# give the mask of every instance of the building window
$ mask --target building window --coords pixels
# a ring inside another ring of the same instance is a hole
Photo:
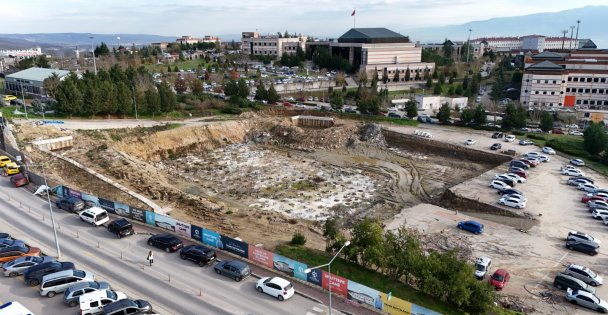
[[[585,89],[585,93],[590,93],[590,89]]]
[[[582,104],[581,103],[581,100],[577,100],[576,103],[578,105]]]
[[[592,78],[587,78],[587,82],[592,82]]]
[[[548,84],[549,82],[549,80],[545,80],[545,82],[543,83]]]
[[[553,80],[553,84],[556,84],[558,82],[555,80]]]
[[[579,82],[578,77],[574,77],[573,80],[574,82],[578,82],[578,80]]]
[[[593,82],[597,82],[595,83],[599,82],[599,78],[593,78]]]
[[[606,81],[606,78],[601,78],[600,82],[603,83],[607,82]]]
[[[591,93],[597,93],[597,89],[593,89],[592,88]]]
[[[570,92],[570,88],[566,88],[566,92]]]
[[[539,94],[539,91],[535,91],[535,94]]]
[[[555,95],[555,92],[553,91],[552,90],[551,95]]]
[[[567,81],[563,80],[562,79],[562,83],[565,83]]]
[[[589,105],[595,105],[595,101],[594,100],[590,100],[589,103]]]
[[[547,91],[543,91],[543,95],[546,95],[547,93]]]
[[[528,90],[525,90],[524,93],[528,93]]]
[[[571,82],[572,81],[572,77],[568,77],[568,82]]]
[[[564,94],[564,92],[562,91],[560,91],[560,94]]]
[[[583,100],[583,105],[588,105],[588,100]]]

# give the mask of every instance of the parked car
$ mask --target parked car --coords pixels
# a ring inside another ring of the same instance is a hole
[[[537,152],[528,152],[522,155],[525,157],[531,157],[536,158],[540,156],[541,154]]]
[[[0,263],[4,263],[21,257],[28,256],[40,256],[41,252],[40,248],[35,247],[23,246],[13,246],[9,247],[3,248],[0,254]]]
[[[595,310],[599,312],[606,313],[608,310],[608,303],[600,299],[593,294],[585,291],[579,290],[574,290],[568,287],[566,294],[566,299],[572,303],[578,305]]]
[[[500,190],[499,189],[498,194],[503,195],[508,195],[512,194],[525,195],[520,191],[512,188],[508,188],[510,189]]]
[[[570,162],[570,164],[577,166],[585,166],[585,162],[583,160],[579,159],[572,159],[568,162]]]
[[[21,187],[29,184],[29,181],[27,177],[23,174],[16,174],[10,178],[11,183],[16,187]]]
[[[534,145],[534,142],[530,141],[532,140],[523,139],[519,141],[519,145],[525,146],[530,145]]]
[[[498,189],[500,191],[506,189],[513,188],[504,182],[499,180],[492,180],[489,185],[490,188]]]
[[[14,162],[8,162],[10,163],[6,163],[3,169],[4,175],[7,176],[18,174],[20,173],[20,169],[19,165]]]
[[[601,200],[593,200],[588,202],[587,205],[590,209],[600,208],[604,208],[608,209],[608,202],[607,202],[603,199]]]
[[[516,194],[505,194],[504,193],[503,198],[506,197],[515,199],[522,202],[527,203],[527,199],[524,195]]]
[[[596,244],[599,245],[601,244],[601,241],[588,234],[582,232],[576,231],[569,231],[569,232],[566,239],[568,241],[574,241],[580,243]]]
[[[582,183],[584,184],[579,184],[577,187],[578,190],[581,190],[589,193],[593,193],[598,187],[590,183]]]
[[[507,142],[512,142],[516,139],[514,135],[508,135],[506,136],[504,141]]]
[[[7,164],[12,162],[12,161],[9,157],[5,156],[0,156],[0,167],[2,168]]]
[[[495,180],[502,182],[507,185],[513,187],[515,186],[516,182],[511,177],[504,175],[500,174],[495,176]]]
[[[248,265],[242,261],[236,260],[226,261],[228,260],[223,260],[219,262],[214,266],[215,272],[219,274],[233,279],[237,281],[240,281],[250,276],[251,275],[251,271]]]
[[[148,245],[156,247],[166,251],[167,252],[174,252],[183,247],[183,242],[177,237],[167,233],[157,234],[150,237],[147,242]]]
[[[591,210],[591,214],[594,219],[603,220],[605,216],[606,218],[608,215],[608,208],[602,209],[596,209],[598,208]]]
[[[214,250],[202,245],[189,245],[182,248],[180,252],[180,257],[185,260],[188,259],[200,265],[201,267],[212,262],[216,259],[216,254],[215,250]]]
[[[23,277],[24,282],[30,286],[35,286],[39,284],[43,276],[54,273],[59,271],[75,269],[75,265],[71,262],[63,262],[55,261],[53,262],[45,262],[29,268],[25,270],[23,274],[24,278]]]
[[[469,139],[465,141],[465,145],[472,145],[476,143],[476,140],[470,139]]]
[[[524,170],[520,168],[516,167],[510,167],[508,170],[509,173],[517,175],[525,179],[527,179],[528,173]]]
[[[119,238],[121,238],[125,236],[133,235],[134,233],[133,227],[132,225],[127,219],[123,218],[119,218],[112,221],[108,224],[107,229],[110,232],[114,234]]]
[[[507,197],[503,197],[497,202],[501,205],[502,205],[518,209],[522,209],[525,208],[526,204],[527,203],[522,200],[520,200],[516,198]]]
[[[499,143],[495,143],[491,145],[490,149],[493,150],[500,150],[502,147],[503,146]]]
[[[582,179],[586,180],[586,181],[591,183],[594,184],[594,180],[590,177],[584,176],[573,176],[575,177],[570,177],[570,179]],[[607,199],[608,198],[608,194],[606,194]]]
[[[76,284],[69,286],[64,293],[63,302],[69,306],[73,307],[79,304],[79,297],[92,292],[109,290],[112,288],[108,282],[98,281],[90,281],[88,282],[80,282]]]
[[[470,220],[468,221],[460,221],[457,225],[458,228],[464,230],[468,231],[475,234],[480,234],[484,232],[484,225],[476,221]]]
[[[608,200],[606,197],[598,196],[591,194],[587,194],[581,198],[581,202],[586,203],[586,204],[592,201],[608,201]]]
[[[0,249],[4,248],[13,247],[24,247],[26,246],[24,242],[22,240],[8,239],[0,239]]]
[[[288,299],[294,295],[295,291],[292,284],[288,281],[282,278],[278,277],[263,277],[257,281],[255,287],[258,292],[267,294],[277,298],[280,302],[281,301]]]
[[[573,250],[574,250],[585,253],[591,255],[597,255],[599,252],[599,245],[596,244],[592,245],[593,244],[584,243],[573,241],[567,241],[566,244],[566,248]]]
[[[555,155],[556,153],[554,149],[550,147],[543,147],[542,150],[545,153],[551,155]]]
[[[497,269],[494,273],[490,278],[489,283],[497,289],[495,290],[502,290],[510,278],[510,274],[504,269]]]
[[[553,285],[559,289],[565,289],[570,288],[574,290],[582,290],[591,293],[595,293],[595,288],[572,276],[564,273],[558,273],[554,279]]]
[[[603,278],[588,268],[581,265],[571,264],[565,269],[564,273],[581,280],[584,282],[593,286],[598,286],[603,284]]]
[[[83,210],[85,206],[85,203],[79,198],[75,197],[71,196],[73,197],[64,198],[60,199],[61,200],[56,201],[56,206],[61,209],[72,212],[77,212]]]
[[[548,156],[544,155],[540,155],[538,158],[538,161],[539,159],[542,163],[546,163],[550,162],[550,158]]]
[[[475,262],[475,270],[474,274],[475,276],[478,280],[482,280],[485,276],[488,271],[489,271],[491,264],[491,259],[487,257],[483,256],[478,258],[477,258]]]
[[[126,299],[122,299],[103,306],[103,315],[112,315],[135,314],[143,314],[147,313],[152,312],[152,308],[151,304],[147,301],[139,299],[138,300]]]
[[[521,160],[514,160],[510,162],[509,166],[512,167],[518,167],[523,169],[524,170],[528,170],[530,167],[530,165]]]
[[[120,300],[126,299],[127,295],[123,292],[108,290],[98,290],[83,295],[79,297],[80,310],[80,314],[86,315],[101,314],[103,313],[103,308],[104,306]],[[127,313],[118,313],[121,314],[129,314]],[[142,314],[140,313],[132,313],[135,314]]]
[[[567,180],[567,184],[571,186],[574,186],[579,187],[577,186],[581,184],[585,184],[587,183],[591,184],[590,182],[585,179],[581,178],[572,178],[572,177]]]
[[[84,222],[91,224],[96,227],[104,224],[109,221],[109,217],[106,210],[98,207],[93,207],[82,211],[79,214],[80,219]]]
[[[562,176],[563,175],[572,176],[585,176],[585,175],[582,171],[575,169],[565,169],[561,171]]]
[[[500,132],[494,132],[491,137],[495,139],[502,138],[503,136],[504,135]]]
[[[40,290],[39,291],[40,295],[49,297],[50,298],[54,297],[58,293],[63,293],[70,285],[75,284],[79,282],[85,282],[94,281],[94,275],[89,272],[81,270],[65,270],[43,276],[40,286]]]
[[[518,183],[522,183],[526,182],[526,178],[515,173],[506,173],[502,174],[505,175],[509,177],[513,180],[517,182]]]
[[[8,262],[2,265],[3,273],[5,277],[16,277],[23,274],[25,270],[29,268],[37,265],[43,263],[56,261],[55,257],[47,256],[24,256]]]

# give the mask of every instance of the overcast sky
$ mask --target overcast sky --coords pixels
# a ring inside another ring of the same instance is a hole
[[[456,24],[499,17],[522,15],[544,12],[552,12],[592,5],[606,5],[608,0],[390,0],[182,0],[178,1],[164,0],[14,0],[1,0],[0,7],[3,11],[0,33],[48,33],[65,32],[116,33],[138,33],[162,35],[190,35],[197,36],[208,35],[239,34],[243,31],[259,31],[263,33],[292,32],[315,35],[320,37],[340,35],[353,26],[352,10],[356,8],[356,22],[358,27],[380,27],[390,25],[400,25],[395,31],[407,33],[408,28]]]

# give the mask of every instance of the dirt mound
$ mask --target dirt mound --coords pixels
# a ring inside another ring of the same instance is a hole
[[[21,143],[31,142],[37,140],[53,138],[65,136],[72,135],[72,131],[68,130],[62,130],[59,126],[43,125],[37,125],[33,124],[28,124],[14,125],[16,130],[15,129],[14,133],[19,135],[19,139]]]
[[[359,133],[359,139],[362,141],[382,146],[386,146],[386,141],[382,132],[382,128],[380,125],[371,123],[373,124],[367,124],[360,128]]]

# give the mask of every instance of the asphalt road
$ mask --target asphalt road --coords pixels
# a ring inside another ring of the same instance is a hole
[[[298,295],[282,303],[269,296],[258,293],[253,285],[257,279],[251,277],[241,282],[236,282],[213,272],[213,266],[199,267],[190,261],[182,261],[177,253],[167,253],[149,247],[146,243],[149,234],[136,228],[137,235],[122,239],[118,239],[101,227],[95,228],[80,221],[76,215],[60,210],[55,210],[55,220],[59,227],[58,232],[61,248],[61,260],[74,262],[77,268],[91,271],[98,280],[108,281],[114,289],[124,292],[131,298],[142,298],[150,301],[156,311],[162,314],[312,314],[318,313],[320,304]],[[0,179],[0,231],[7,232],[31,245],[40,247],[45,253],[54,256],[56,253],[47,204],[41,198],[35,197],[27,190],[10,187],[8,179]],[[0,283],[0,300],[4,302],[14,299],[19,300],[37,314],[63,314],[78,313],[79,309],[63,306],[60,295],[53,298],[40,297],[36,288],[27,287],[19,278],[1,278]],[[154,266],[148,267],[145,259],[150,248],[154,251],[155,257]],[[293,285],[298,291],[298,284]]]

